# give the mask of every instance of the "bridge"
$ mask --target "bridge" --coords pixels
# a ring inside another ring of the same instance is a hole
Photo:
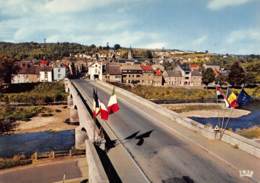
[[[214,139],[214,134],[212,130],[189,119],[181,117],[176,113],[172,112],[120,88],[116,88],[116,92],[120,108],[120,112],[110,115],[108,122],[99,118],[93,120],[91,113],[93,99],[92,98],[93,88],[97,89],[99,98],[106,104],[114,86],[100,81],[75,80],[69,81],[68,79],[65,83],[66,91],[69,92],[68,103],[70,110],[71,122],[79,122],[75,135],[75,146],[79,149],[86,149],[86,155],[89,166],[89,182],[127,182],[131,183],[152,182],[161,182],[165,183],[176,182],[190,183],[194,182],[203,183],[258,182],[260,179],[260,158],[259,144],[253,144],[246,140],[228,133],[223,136],[223,142]],[[240,176],[241,170],[249,170],[254,172],[253,176],[244,175]],[[226,143],[231,143],[231,141],[239,145],[238,149]]]

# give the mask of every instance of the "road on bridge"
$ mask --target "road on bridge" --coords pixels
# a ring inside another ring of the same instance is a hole
[[[152,182],[162,182],[166,183],[175,182],[185,182],[190,183],[194,182],[199,183],[226,183],[251,182],[247,179],[240,179],[239,172],[210,154],[199,146],[184,138],[180,134],[174,133],[162,127],[158,122],[170,121],[155,111],[150,111],[143,106],[123,97],[123,96],[118,95],[118,99],[120,107],[120,112],[110,115],[108,123],[110,126],[117,135],[124,143],[125,146],[134,157],[136,161]],[[107,89],[101,89],[94,81],[73,80],[74,83],[84,97],[92,97],[93,88],[98,88],[98,96],[106,105],[111,91]],[[182,132],[180,128],[180,133],[188,133],[189,130]]]

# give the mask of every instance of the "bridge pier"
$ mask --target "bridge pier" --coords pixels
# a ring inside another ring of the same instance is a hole
[[[84,150],[86,148],[85,144],[85,140],[89,139],[87,133],[86,129],[84,127],[80,126],[78,126],[75,130],[75,148],[77,149]]]
[[[67,98],[67,103],[68,107],[74,106],[73,105],[73,101],[72,94],[70,94]]]
[[[70,122],[71,124],[75,124],[79,123],[79,119],[77,107],[78,106],[74,105],[70,107]]]

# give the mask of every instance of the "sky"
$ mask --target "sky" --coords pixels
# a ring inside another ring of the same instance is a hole
[[[108,42],[110,46],[117,44],[126,47],[178,49],[184,50],[203,51],[208,50],[214,53],[253,54],[260,54],[260,0],[0,0],[0,41],[13,42],[43,42],[44,38],[49,42],[75,42],[88,45],[93,44],[105,46]]]

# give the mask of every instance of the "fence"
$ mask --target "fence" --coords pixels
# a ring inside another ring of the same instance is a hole
[[[26,156],[22,154],[21,155],[17,155],[12,158],[4,159],[0,159],[0,169],[3,169],[10,168],[18,166],[27,165],[39,161],[37,160],[52,159],[68,156],[70,157],[84,155],[85,157],[85,150],[79,150],[71,149],[69,150],[55,151],[41,152],[37,152],[33,153],[31,156]]]

